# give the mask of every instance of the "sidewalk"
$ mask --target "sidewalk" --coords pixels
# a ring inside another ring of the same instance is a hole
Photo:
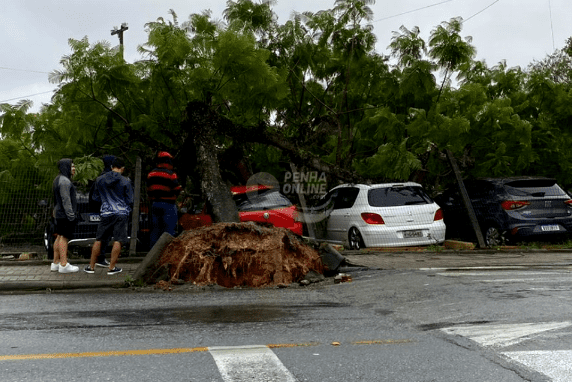
[[[46,260],[0,260],[0,292],[15,291],[49,290],[76,289],[111,288],[124,286],[126,278],[133,276],[142,259],[140,258],[129,258],[127,259],[120,259],[117,266],[122,268],[122,272],[114,275],[107,275],[107,268],[96,267],[94,274],[84,273],[83,268],[90,262],[87,260],[71,259],[70,263],[79,267],[79,271],[75,273],[62,274],[58,272],[51,272],[50,267],[50,261]]]
[[[495,250],[491,249],[475,250],[445,250],[438,252],[423,252],[414,249],[406,250],[384,250],[367,249],[360,251],[344,251],[342,254],[350,264],[381,269],[407,269],[440,268],[453,269],[483,267],[502,267],[506,268],[523,267],[572,267],[572,249],[544,250],[530,250],[508,249]]]
[[[572,267],[572,250],[520,250],[510,249],[497,251],[493,250],[466,250],[462,251],[446,250],[438,252],[427,252],[411,248],[409,249],[367,249],[360,251],[345,251],[341,253],[350,265],[386,270],[435,268],[452,269],[483,267],[508,268],[555,267],[561,268]],[[118,266],[124,270],[119,274],[113,275],[107,275],[107,269],[96,267],[95,274],[88,274],[82,271],[89,261],[84,259],[71,259],[71,263],[80,267],[80,271],[76,273],[64,274],[50,271],[50,260],[0,260],[0,292],[44,290],[61,290],[107,288],[115,288],[124,287],[127,278],[132,278],[144,257],[119,258]]]

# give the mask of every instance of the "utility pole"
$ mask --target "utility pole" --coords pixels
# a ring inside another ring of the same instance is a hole
[[[120,45],[120,49],[123,57],[123,32],[127,30],[128,30],[127,22],[126,24],[125,22],[121,24],[121,28],[114,27],[111,31],[111,35],[118,35]]]

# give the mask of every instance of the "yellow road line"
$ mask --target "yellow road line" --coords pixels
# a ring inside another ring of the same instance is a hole
[[[302,347],[316,346],[320,345],[320,344],[316,342],[311,342],[313,343],[303,343],[297,344],[293,343],[285,344],[271,344],[265,345],[269,348],[283,348]]]
[[[390,344],[397,344],[410,343],[414,341],[407,339],[404,340],[378,340],[360,341],[356,341],[351,343],[354,345],[372,345],[379,344],[383,345]]]
[[[133,356],[146,355],[169,354],[176,354],[208,351],[208,347],[198,347],[194,348],[184,348],[162,349],[127,350],[112,351],[94,352],[68,353],[29,354],[27,355],[12,355],[0,356],[0,361],[15,360],[51,359],[66,358],[78,358],[97,357],[120,356]]]
[[[132,350],[118,350],[112,351],[90,352],[62,353],[31,354],[13,355],[0,355],[0,361],[27,360],[50,359],[75,358],[103,357],[120,356],[166,355],[171,354],[178,354],[209,351],[208,347],[195,347],[193,348],[152,349]],[[378,344],[387,345],[409,343],[413,340],[367,340],[351,342],[351,345],[374,345]],[[318,346],[322,344],[316,342],[300,343],[270,344],[266,345],[269,349]]]

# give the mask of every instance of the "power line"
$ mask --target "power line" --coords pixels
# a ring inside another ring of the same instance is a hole
[[[436,6],[453,1],[454,0],[446,0],[444,1],[419,8],[408,11],[398,14],[382,18],[374,21],[375,22],[381,21],[393,18],[407,14],[415,12],[432,7]]]
[[[33,97],[35,96],[53,92],[53,90],[49,91],[47,91],[30,95],[14,98],[2,101],[0,101],[0,103],[5,103],[11,101],[25,99],[29,97]]]
[[[468,21],[469,20],[474,17],[483,12],[489,8],[496,3],[500,1],[501,0],[495,0],[495,1],[484,8],[463,21],[464,22]]]
[[[28,72],[39,73],[46,74],[50,74],[49,72],[37,71],[33,70],[19,69],[3,67],[0,67],[0,69],[5,70],[19,71]]]
[[[554,32],[552,14],[551,1],[549,0],[548,2],[550,18],[551,33],[552,39],[553,50],[555,50]]]

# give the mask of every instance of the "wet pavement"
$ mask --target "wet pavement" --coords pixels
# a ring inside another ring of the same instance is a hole
[[[0,292],[9,291],[19,291],[40,290],[49,289],[53,290],[60,289],[83,289],[113,287],[120,287],[124,286],[127,280],[131,280],[131,278],[140,264],[142,259],[129,259],[129,262],[118,262],[117,266],[122,269],[122,273],[111,275],[107,275],[107,268],[96,267],[94,274],[88,274],[82,270],[88,264],[88,260],[84,260],[70,259],[70,263],[80,268],[79,272],[64,274],[50,271],[50,261],[46,260],[0,260]]]
[[[390,250],[366,249],[361,251],[347,251],[341,252],[349,265],[387,270],[406,269],[441,268],[449,269],[489,267],[505,268],[524,267],[547,267],[572,268],[572,249],[560,250],[520,250],[516,249],[498,250],[464,250],[460,251],[446,250],[434,252],[421,251],[417,249],[394,249]],[[122,273],[107,276],[107,269],[97,267],[94,275],[83,272],[83,268],[88,264],[88,260],[80,259],[70,259],[71,264],[81,267],[78,273],[62,274],[50,271],[50,260],[19,260],[16,255],[13,259],[0,258],[0,292],[40,290],[61,290],[123,287],[133,281],[133,276],[143,261],[143,257],[120,259],[117,266],[122,268]]]
[[[343,256],[352,264],[374,268],[391,269],[453,268],[496,267],[565,267],[572,266],[572,249],[562,249],[548,250],[544,249],[532,250],[523,250],[511,248],[502,249],[496,250],[489,249],[477,250],[445,250],[434,252],[422,252],[417,249],[403,250],[387,250],[365,249],[359,252],[349,251],[344,251]]]

